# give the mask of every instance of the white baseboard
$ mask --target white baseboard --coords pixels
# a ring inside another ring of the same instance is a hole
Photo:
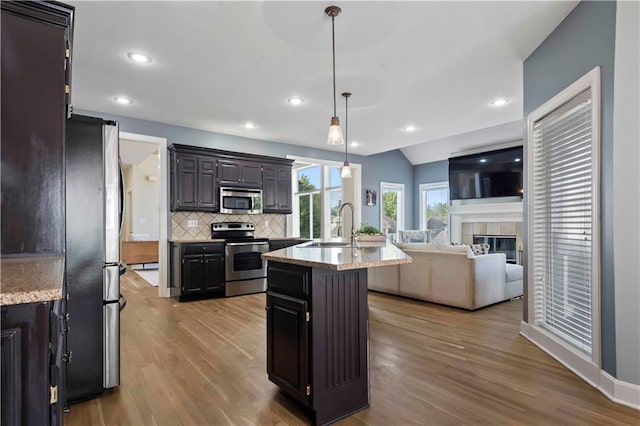
[[[558,361],[581,378],[604,394],[606,397],[615,402],[629,407],[635,409],[640,410],[640,386],[619,380],[609,374],[595,365],[582,354],[575,350],[561,344],[552,336],[526,322],[522,321],[520,334]]]

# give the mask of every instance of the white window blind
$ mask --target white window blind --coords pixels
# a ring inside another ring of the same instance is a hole
[[[592,354],[593,334],[593,282],[592,267],[593,263],[594,195],[597,186],[594,180],[594,147],[592,125],[592,112],[591,89],[587,89],[550,113],[533,123],[532,164],[532,184],[530,199],[532,206],[532,233],[533,245],[532,262],[535,324],[547,329],[587,354]]]

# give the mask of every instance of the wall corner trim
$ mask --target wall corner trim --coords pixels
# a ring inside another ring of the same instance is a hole
[[[640,386],[619,380],[615,378],[605,371],[593,364],[585,362],[575,355],[575,352],[569,349],[535,326],[523,321],[521,321],[520,334],[532,343],[548,354],[582,379],[598,390],[613,402],[638,410],[640,410]]]

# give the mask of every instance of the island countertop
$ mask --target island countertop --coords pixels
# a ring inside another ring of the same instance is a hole
[[[386,242],[375,246],[370,244],[352,247],[304,247],[306,243],[262,254],[264,260],[340,271],[345,270],[367,268],[401,264],[412,263],[412,258],[394,245]]]
[[[62,289],[64,277],[64,271],[65,257],[61,256],[37,256],[4,258],[0,260],[1,275],[0,306],[56,300],[62,298]]]

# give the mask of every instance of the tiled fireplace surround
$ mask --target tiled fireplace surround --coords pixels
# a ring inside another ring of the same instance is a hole
[[[516,236],[516,249],[519,251],[523,249],[523,205],[520,198],[512,201],[498,202],[475,202],[466,204],[454,202],[450,207],[450,213],[451,241],[464,244],[473,244],[473,235],[503,236]]]
[[[211,238],[211,223],[218,222],[251,222],[256,225],[255,237],[280,238],[285,237],[285,215],[281,214],[239,215],[197,212],[173,212],[171,215],[171,240],[203,240]],[[198,220],[198,226],[192,228],[188,227],[188,220]]]

